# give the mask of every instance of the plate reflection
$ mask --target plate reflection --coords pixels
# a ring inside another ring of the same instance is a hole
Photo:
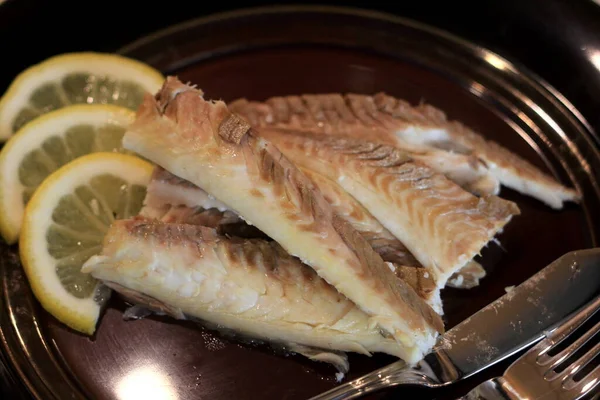
[[[153,366],[143,366],[132,371],[123,377],[118,383],[116,389],[117,398],[120,400],[131,400],[135,399],[154,400],[178,400],[177,391],[167,375]]]

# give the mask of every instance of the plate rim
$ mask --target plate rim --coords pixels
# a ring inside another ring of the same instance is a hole
[[[147,44],[168,36],[178,33],[191,27],[238,18],[269,14],[309,12],[331,14],[342,14],[390,22],[396,24],[412,27],[422,31],[428,32],[464,47],[479,55],[484,60],[492,65],[486,58],[497,60],[506,66],[510,72],[524,78],[530,78],[532,83],[539,85],[555,98],[588,132],[593,140],[600,146],[600,135],[580,112],[563,94],[547,81],[517,60],[512,60],[475,43],[443,29],[429,24],[386,12],[357,7],[324,5],[311,5],[300,4],[296,5],[279,5],[247,7],[226,11],[189,19],[164,28],[143,36],[117,49],[116,53],[123,55],[130,53]]]
[[[438,36],[467,48],[484,60],[486,56],[495,58],[509,67],[508,71],[523,79],[531,80],[530,84],[564,114],[573,125],[578,127],[580,132],[596,146],[590,146],[596,157],[600,159],[600,151],[598,147],[600,139],[591,126],[573,105],[553,87],[524,66],[515,63],[491,51],[439,28],[409,19],[382,12],[356,8],[333,6],[316,6],[304,5],[302,6],[283,6],[255,7],[223,12],[188,20],[157,31],[136,40],[116,51],[120,54],[130,53],[141,46],[193,26],[204,25],[214,22],[247,16],[252,16],[266,13],[271,14],[282,12],[294,13],[293,12],[339,13],[374,19],[382,19],[393,23],[412,27]],[[33,395],[38,398],[43,398],[38,394],[39,386],[25,377],[23,371],[18,371],[19,377]],[[4,353],[7,349],[14,368],[15,355],[10,356],[11,351],[8,347],[7,337],[3,327],[4,324],[0,323],[0,343]],[[0,269],[5,270],[7,261],[3,257],[0,261]],[[74,382],[79,391],[80,396],[84,398],[84,392],[78,382]],[[40,330],[40,341],[46,344],[46,340]],[[53,349],[49,349],[52,357],[57,357]],[[36,376],[43,385],[45,381],[36,375]],[[58,366],[62,364],[59,360],[54,359]],[[0,301],[1,306],[6,306],[5,301]],[[11,321],[11,327],[18,331]],[[42,308],[34,306],[34,311]],[[20,346],[18,351],[25,351]],[[16,347],[13,351],[17,351]]]

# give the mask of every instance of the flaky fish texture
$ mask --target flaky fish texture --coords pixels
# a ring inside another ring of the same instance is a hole
[[[295,132],[284,132],[273,130],[261,130],[260,134],[272,142],[289,158],[300,167],[314,171],[336,181],[339,185],[358,201],[389,231],[407,247],[410,252],[433,276],[439,288],[444,287],[448,279],[473,259],[519,210],[516,204],[494,196],[477,197],[463,189],[452,181],[394,147],[349,139]]]
[[[574,190],[566,187],[525,160],[498,144],[485,138],[457,121],[450,121],[443,112],[427,104],[412,106],[407,102],[379,92],[376,96],[330,94],[274,97],[263,103],[241,99],[231,103],[231,109],[247,118],[256,127],[287,129],[342,135],[349,137],[365,139],[375,143],[386,144],[415,152],[413,158],[421,157],[421,161],[468,189],[477,194],[498,194],[498,183],[540,200],[553,208],[562,208],[564,201],[577,201],[580,195]],[[419,156],[419,151],[429,150],[433,153],[425,152]]]
[[[231,210],[211,208],[205,209],[207,198],[209,206],[214,203],[206,192],[189,182],[175,176],[157,166],[148,185],[143,209],[139,215],[165,222],[199,225],[215,228],[218,233],[236,237],[270,239],[262,232],[247,224]],[[442,315],[443,311],[439,292],[432,277],[396,238],[384,229],[364,208],[335,183],[323,177],[307,171],[306,174],[317,186],[338,216],[350,223],[386,261],[398,278],[402,279],[414,289],[438,314]],[[194,200],[198,201],[199,207],[188,207]],[[182,189],[186,191],[186,196],[181,196]]]
[[[160,167],[156,167],[148,186],[143,208],[140,215],[170,223],[181,223],[206,226],[217,229],[218,233],[238,237],[271,239],[255,227],[247,224],[234,212],[208,194],[204,190],[185,180],[175,176]],[[345,220],[359,232],[390,267],[396,276],[408,283],[438,314],[443,315],[443,310],[439,290],[431,274],[421,265],[401,242],[397,239],[357,201],[335,182],[321,175],[308,170],[303,170],[306,176],[316,185],[337,215]],[[479,280],[485,276],[485,270],[476,261],[471,261],[451,277],[448,282],[454,288],[471,288],[479,285]],[[219,208],[212,208],[218,202]]]
[[[443,323],[434,310],[423,301],[411,287],[399,280],[381,258],[349,224],[335,215],[330,206],[309,179],[304,175],[269,141],[257,135],[244,120],[230,113],[225,103],[218,101],[209,102],[203,99],[201,92],[170,76],[156,97],[146,96],[138,112],[137,117],[124,136],[123,143],[125,148],[136,152],[175,175],[200,187],[233,210],[247,222],[255,226],[277,242],[289,253],[313,268],[324,279],[371,316],[371,321],[396,339],[402,346],[405,360],[410,363],[418,361],[435,343],[437,332],[443,331]]]
[[[334,351],[353,352],[368,354],[382,352],[403,358],[407,357],[404,348],[392,337],[383,335],[368,315],[321,278],[309,267],[292,257],[275,242],[256,239],[235,239],[218,235],[214,229],[194,225],[165,223],[136,217],[132,219],[116,221],[105,236],[102,253],[85,262],[83,270],[134,301],[177,318],[195,318],[236,332],[240,335],[283,344],[294,349],[299,345]]]
[[[333,211],[338,215],[350,223],[371,245],[382,257],[386,261],[401,265],[419,265],[418,261],[413,257],[405,246],[375,218],[355,199],[349,194],[336,182],[318,173],[308,169],[300,168],[303,172],[317,187],[332,207]]]
[[[341,218],[348,222],[388,264],[397,277],[409,284],[438,314],[442,315],[443,313],[439,290],[433,277],[414,257],[404,245],[375,218],[362,205],[335,182],[328,178],[311,170],[303,169],[304,174],[317,186],[326,200],[330,203],[334,212]]]
[[[381,256],[384,261],[391,263],[391,267],[398,277],[411,285],[421,297],[425,299],[439,314],[443,314],[439,290],[431,274],[422,265],[410,252],[403,243],[399,240],[388,230],[361,204],[336,182],[320,174],[308,169],[301,168],[305,175],[311,179],[331,205],[336,214],[350,223],[367,241],[376,252]],[[485,269],[477,262],[472,260],[451,276],[448,282],[452,282],[452,288],[472,288],[479,285],[479,280],[486,276]]]
[[[229,207],[215,198],[205,191],[200,189],[194,184],[171,173],[160,167],[155,167],[149,184],[147,188],[147,195],[144,202],[144,207],[155,208],[159,208],[165,205],[183,206],[192,207],[200,207],[204,209],[209,209],[214,208],[220,211],[224,211],[229,210]]]
[[[468,190],[478,195],[497,194],[500,188],[499,182],[489,171],[486,165],[475,156],[450,152],[422,146],[416,146],[396,135],[394,129],[398,123],[380,114],[369,96],[326,94],[324,95],[313,95],[274,97],[264,103],[252,102],[242,99],[233,102],[229,109],[243,116],[254,126],[264,129],[277,129],[305,131],[330,135],[339,135],[396,147],[410,153],[413,158],[419,160],[439,172],[444,174]]]
[[[249,225],[236,213],[197,186],[172,174],[160,167],[155,167],[147,188],[147,192],[140,215],[147,218],[154,219],[169,223],[183,223],[195,225],[200,225],[217,229],[219,234],[248,238],[259,238],[268,239],[267,235],[254,226]]]

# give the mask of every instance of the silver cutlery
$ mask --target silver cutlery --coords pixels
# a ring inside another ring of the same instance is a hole
[[[412,367],[398,361],[312,398],[311,400],[331,400],[352,399],[382,389],[405,385],[416,385],[428,388],[445,386],[462,380],[540,341],[544,336],[544,332],[554,327],[567,317],[585,305],[600,293],[600,247],[567,253],[524,282],[447,332],[441,337],[435,349],[420,362]]]
[[[600,384],[600,364],[590,371],[585,371],[586,366],[600,354],[600,338],[595,336],[600,332],[600,321],[584,332],[575,331],[600,309],[600,296],[557,328],[546,333],[544,339],[528,351],[511,365],[501,377],[491,379],[479,385],[460,400],[578,400],[594,393]],[[563,341],[578,337],[564,349],[552,354]],[[595,345],[583,352],[582,348],[592,340]]]

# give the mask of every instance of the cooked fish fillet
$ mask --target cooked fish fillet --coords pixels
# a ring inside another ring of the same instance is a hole
[[[160,207],[166,204],[176,206],[181,205],[189,207],[200,207],[204,209],[216,208],[221,211],[229,210],[229,207],[218,200],[204,190],[198,190],[198,187],[192,183],[173,174],[160,167],[156,167],[153,172],[150,182],[147,188],[147,196],[143,206],[152,207]]]
[[[259,133],[272,142],[290,159],[300,167],[311,170],[337,181],[339,185],[358,201],[389,231],[405,245],[418,261],[431,272],[439,288],[443,287],[451,276],[473,259],[519,210],[516,204],[494,196],[476,197],[442,175],[413,159],[406,153],[392,147],[349,139],[341,139],[305,133],[264,130]]]
[[[147,189],[147,194],[141,214],[145,216],[160,219],[166,214],[167,218],[179,212],[179,217],[162,221],[168,222],[195,223],[185,220],[195,214],[197,218],[202,218],[204,214],[199,214],[201,210],[214,208],[220,211],[230,211],[225,214],[229,223],[234,222],[233,215],[226,205],[222,203],[194,184],[176,176],[160,167],[156,167]],[[411,266],[421,265],[410,253],[405,246],[375,219],[366,209],[335,182],[321,175],[309,170],[301,169],[304,174],[317,186],[336,214],[350,223],[357,231],[363,235],[384,260],[397,264]],[[215,211],[211,211],[212,215],[219,215]],[[205,226],[216,227],[214,223]],[[171,206],[185,206],[190,208]]]
[[[348,193],[334,181],[320,174],[308,169],[300,168],[305,175],[315,184],[332,207],[333,211],[338,215],[350,223],[371,245],[382,257],[386,261],[402,265],[419,265],[418,261],[413,257],[405,246],[360,204],[357,200]],[[387,257],[383,257],[384,253]]]
[[[439,172],[444,174],[466,189],[478,195],[497,194],[500,188],[499,182],[489,171],[486,164],[473,155],[449,152],[429,147],[416,146],[396,135],[397,122],[378,111],[371,97],[355,95],[323,94],[325,95],[313,95],[274,97],[264,103],[252,102],[242,99],[233,102],[229,109],[243,116],[254,126],[263,129],[277,129],[294,130],[345,136],[380,144],[390,145],[411,153],[412,157],[424,163]]]
[[[464,266],[459,272],[451,277],[447,282],[447,286],[460,289],[470,289],[479,286],[479,281],[486,276],[486,272],[484,268],[480,264],[475,261],[471,261]]]
[[[193,225],[198,225],[216,229],[219,234],[227,234],[223,231],[231,225],[247,225],[240,219],[238,215],[230,211],[221,211],[215,208],[208,209],[204,209],[200,207],[188,207],[184,205],[170,205],[166,204],[159,207],[144,206],[139,215],[145,218],[152,219],[167,223],[181,223]]]
[[[275,146],[251,130],[246,122],[230,113],[225,103],[218,101],[210,102],[203,100],[201,92],[183,84],[174,78],[168,78],[156,97],[147,95],[138,112],[136,120],[129,128],[123,139],[124,147],[140,154],[177,176],[202,188],[280,244],[286,251],[312,267],[324,279],[371,316],[372,322],[391,335],[403,346],[405,360],[410,363],[418,361],[433,346],[438,332],[443,330],[443,324],[435,311],[422,300],[412,288],[399,280],[367,243],[350,225],[335,215],[319,191]]]
[[[431,274],[427,272],[402,243],[385,228],[358,202],[336,183],[325,177],[309,170],[300,169],[317,186],[336,214],[347,221],[361,234],[384,261],[394,264],[391,268],[397,276],[410,285],[438,314],[442,315],[443,311],[439,291]],[[247,238],[268,238],[264,234],[254,227],[247,225],[231,210],[221,211],[227,207],[221,203],[220,211],[214,208],[205,209],[202,207],[211,207],[217,200],[213,199],[202,189],[187,181],[177,177],[160,167],[156,167],[148,187],[141,216],[158,219],[164,222],[202,225],[218,229],[218,233]],[[485,271],[476,261],[472,261],[452,276],[448,282],[457,288],[471,288],[479,285],[479,280],[485,276]],[[199,207],[190,208],[185,204],[193,204],[198,201]],[[185,196],[180,195],[185,190]]]
[[[455,121],[449,121],[443,112],[429,105],[423,104],[417,107],[407,107],[406,103],[385,94],[381,93],[373,97],[378,109],[397,120],[405,121],[411,128],[399,129],[395,133],[404,140],[417,145],[424,145],[432,148],[459,147],[478,156],[485,161],[493,175],[504,185],[520,192],[538,199],[553,208],[560,209],[565,201],[579,201],[580,195],[574,190],[564,186],[548,175],[544,173],[530,163],[498,144],[483,137],[459,122]]]
[[[219,234],[235,236],[245,238],[269,238],[264,233],[255,227],[247,224],[233,211],[200,188],[193,184],[172,174],[160,167],[155,167],[153,174],[147,188],[147,193],[140,215],[148,218],[155,219],[170,223],[182,223],[200,225],[215,228]]]
[[[243,222],[236,214],[230,211],[221,211],[215,208],[205,209],[198,207],[188,207],[184,205],[172,205],[166,204],[159,207],[154,207],[146,206],[141,209],[140,216],[150,219],[155,219],[167,223],[184,223],[194,225],[201,225],[215,229],[224,224]]]
[[[317,187],[321,192],[326,200],[330,203],[335,213],[353,226],[382,258],[386,262],[394,264],[390,267],[398,277],[406,282],[439,314],[443,314],[440,294],[432,275],[420,264],[402,243],[375,218],[355,199],[335,182],[320,174],[310,170],[300,168],[304,173]]]
[[[384,260],[393,263],[390,267],[394,273],[412,287],[438,314],[442,315],[443,311],[439,292],[433,279],[429,274],[397,239],[388,232],[357,202],[334,183],[323,177],[310,173],[313,181],[321,180],[323,197],[336,203],[333,208],[336,213],[350,223],[372,246],[380,254]],[[157,166],[149,184],[141,215],[145,217],[172,223],[199,225],[216,228],[218,233],[237,237],[270,239],[265,234],[246,224],[232,211],[221,211],[214,208],[204,209],[199,207],[191,208],[180,204],[181,197],[177,195],[171,197],[170,193],[180,193],[179,186],[184,186],[188,192],[186,199],[196,198],[202,201],[209,197],[206,193],[195,195],[191,191],[204,191],[198,187],[174,175]],[[372,227],[373,231],[360,230]],[[415,271],[407,271],[410,269],[418,269]]]
[[[232,102],[231,109],[247,118],[255,126],[273,127],[346,134],[353,137],[360,137],[368,128],[367,136],[377,136],[377,143],[395,145],[389,135],[401,140],[402,146],[412,145],[414,149],[435,149],[447,154],[473,156],[484,161],[492,176],[503,185],[540,200],[554,208],[562,208],[564,201],[577,201],[580,196],[575,190],[565,187],[530,163],[496,143],[488,140],[457,121],[449,121],[443,112],[427,104],[412,106],[407,102],[379,92],[376,96],[330,94],[278,97],[271,98],[264,103],[250,102],[244,99]],[[468,164],[455,159],[444,171],[452,173],[447,175],[463,186],[468,181],[475,182],[472,177],[461,178],[469,169]],[[493,178],[476,184],[484,187],[474,190],[483,193],[498,194],[485,188],[494,188]],[[439,171],[444,167],[434,166],[433,161],[444,162],[445,158],[436,153],[428,162],[432,162],[429,166]]]
[[[287,254],[277,243],[254,239],[233,239],[218,235],[214,229],[186,224],[171,224],[138,218],[116,221],[105,236],[102,253],[87,260],[82,270],[130,298],[178,318],[194,317],[237,332],[242,335],[284,344],[296,344],[334,351],[355,352],[363,354],[381,352],[404,358],[409,357],[402,346],[390,336],[383,335],[368,315],[321,278],[309,267]]]

